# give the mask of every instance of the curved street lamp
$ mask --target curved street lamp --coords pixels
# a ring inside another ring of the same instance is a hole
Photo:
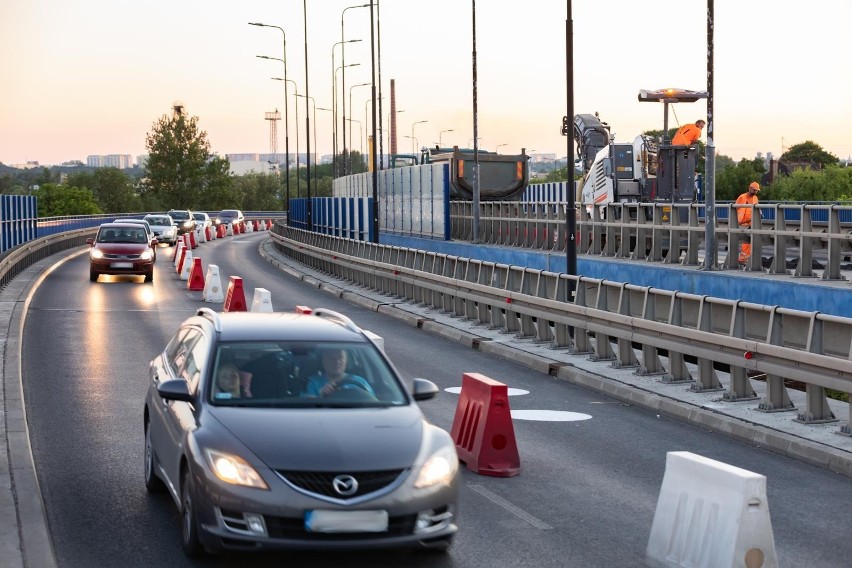
[[[333,79],[332,83],[333,91],[332,103],[333,115],[333,148],[332,171],[332,179],[337,177],[337,158],[338,138],[337,133],[338,131],[337,110],[336,71],[340,68],[335,66],[335,61],[334,48],[339,45],[342,46],[347,43],[361,42],[361,39],[351,39],[334,43],[332,47],[332,63]],[[341,47],[342,52],[344,47]]]
[[[296,177],[297,181],[296,194],[296,198],[300,198],[299,158],[299,141],[298,132],[299,128],[298,121],[298,105],[297,103],[295,108],[296,132]],[[287,88],[288,84],[292,84],[294,88],[294,92],[298,97],[298,90],[295,81],[278,77],[272,77],[271,79],[285,82],[285,93],[288,93]],[[288,179],[289,177],[289,170],[288,172]]]
[[[341,142],[342,150],[340,154],[343,159],[343,164],[342,172],[345,176],[346,166],[345,154],[346,152],[346,141],[345,116],[344,116]],[[336,92],[336,80],[337,72],[347,67],[360,66],[360,63],[351,63],[353,64],[341,65],[334,70],[333,87]],[[342,102],[341,106],[345,107],[345,102]],[[344,97],[342,94],[340,99],[343,101]]]
[[[448,132],[454,132],[454,129],[447,129],[449,130],[444,130],[439,133],[439,146],[442,147],[443,147],[442,141],[442,137],[443,133]]]
[[[343,137],[344,154],[345,154],[346,144],[346,115],[345,94],[346,90],[345,85],[345,45],[342,45],[341,50],[341,63],[343,70],[341,77],[341,93],[342,107],[343,129],[342,133]],[[344,43],[344,16],[346,11],[358,8],[371,7],[370,3],[348,6],[341,11],[341,42]],[[346,171],[346,160],[344,155],[344,174]]]
[[[349,94],[350,112],[353,112],[352,99],[352,90],[355,88],[365,86],[371,86],[371,83],[364,83],[360,84],[351,86],[349,90]],[[347,172],[350,174],[352,173],[352,163],[351,159],[352,143],[352,133],[350,128],[349,142],[350,152]]]
[[[423,120],[421,121],[417,121],[412,124],[411,130],[412,132],[411,137],[415,142],[415,147],[411,153],[416,154],[419,147],[420,146],[416,144],[415,132],[414,131],[416,125],[419,124],[426,123],[429,121],[427,120]]]
[[[283,62],[284,69],[285,91],[284,97],[285,119],[285,165],[286,171],[285,176],[286,198],[287,201],[285,209],[288,213],[288,225],[289,223],[289,205],[290,195],[289,172],[290,159],[289,152],[289,125],[288,98],[286,83],[287,72],[286,53],[286,35],[283,29],[277,26],[272,26],[256,22],[248,24],[251,25],[265,27],[271,27],[279,29],[284,37],[284,42],[283,46],[284,52],[284,58],[282,59],[259,55],[255,57],[271,60],[278,60]]]

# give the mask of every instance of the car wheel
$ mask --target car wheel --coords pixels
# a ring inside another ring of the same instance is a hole
[[[163,481],[155,474],[157,465],[156,457],[152,445],[149,424],[145,424],[145,460],[144,467],[145,485],[147,490],[152,493],[157,493],[162,492],[165,488]]]
[[[202,546],[198,537],[198,528],[193,499],[192,480],[192,475],[187,468],[184,473],[181,485],[182,489],[181,501],[182,505],[182,547],[186,556],[191,558],[200,556],[204,551]]]
[[[96,271],[90,270],[90,281],[92,282],[96,282],[98,279],[99,275]]]
[[[145,274],[144,279],[145,282],[152,282],[153,280],[153,271],[150,272]]]
[[[171,247],[172,247],[176,246],[177,242],[178,241],[173,241],[168,245]]]

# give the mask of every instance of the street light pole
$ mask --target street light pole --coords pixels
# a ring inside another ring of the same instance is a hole
[[[339,45],[350,43],[361,42],[361,39],[353,39],[334,43],[332,50],[332,61],[333,79],[332,83],[333,93],[332,101],[333,117],[333,149],[332,172],[332,179],[337,178],[337,160],[338,138],[337,134],[338,130],[337,109],[336,71],[340,68],[335,66],[334,48]]]
[[[317,123],[316,116],[316,108],[315,101],[313,97],[308,97],[305,95],[301,95],[297,94],[296,96],[305,98],[306,100],[310,100],[313,105],[314,109],[314,141],[316,145],[316,121]],[[317,177],[317,163],[316,159],[314,162],[314,177]],[[307,101],[306,103],[306,113],[307,111]]]
[[[419,144],[417,140],[414,136],[405,136],[405,135],[402,137],[407,138],[412,140],[412,147],[414,148],[419,147]],[[414,152],[412,153],[416,155],[416,151],[412,151]]]
[[[448,130],[444,130],[439,133],[439,146],[442,147],[443,147],[442,142],[442,134],[446,132],[454,132],[454,129],[450,129]]]
[[[411,130],[412,130],[411,138],[416,141],[414,130],[416,125],[419,124],[428,122],[428,120],[421,120],[423,121],[418,121],[413,123],[412,126]],[[419,146],[415,146],[413,149],[412,153],[416,155],[417,154],[417,150]]]
[[[499,148],[503,146],[507,146],[509,144],[505,143],[501,143],[503,144],[498,144],[495,149],[495,152],[499,153]]]
[[[298,105],[296,100],[295,113],[296,135],[296,175],[297,181],[296,194],[296,198],[300,197],[299,161],[298,113]],[[289,99],[288,86],[288,82],[294,85],[294,93],[298,96],[297,87],[295,81],[278,77],[272,77],[273,80],[285,81],[285,96]],[[288,162],[288,201],[289,199],[289,160]],[[288,222],[289,220],[289,214],[288,216]]]
[[[351,123],[353,122],[359,124],[359,133],[360,155],[360,159],[363,163],[363,130],[361,121],[354,119],[348,118],[347,121]],[[350,136],[351,134],[351,127],[350,129]],[[350,109],[352,108],[350,103]],[[350,145],[351,147],[351,140]],[[351,153],[351,148],[350,151]]]
[[[310,115],[307,111],[307,103],[306,105],[306,169],[307,205],[307,224],[309,232],[313,230],[312,214],[311,191],[310,158]],[[304,36],[305,62],[305,96],[309,97],[309,78],[308,45],[306,0],[303,0]]]
[[[344,163],[344,173],[346,173],[346,160],[345,156],[346,144],[346,118],[345,93],[345,45],[342,45],[341,50],[341,63],[343,67],[343,71],[341,77],[341,91],[342,109],[343,129],[342,133],[343,137]],[[360,5],[355,5],[344,8],[341,14],[341,43],[344,39],[344,16],[346,11],[352,9],[366,7],[370,7],[370,4],[364,4]]]
[[[372,83],[361,83],[363,84],[354,85],[350,87],[349,92],[350,112],[354,112],[352,104],[352,89],[363,86],[370,86]],[[349,145],[350,147],[349,165],[348,172],[350,175],[352,172],[352,161],[351,157],[352,145],[352,134],[350,129]]]
[[[283,59],[285,86],[285,106],[285,161],[286,167],[285,172],[286,200],[285,209],[288,213],[288,224],[289,222],[289,209],[290,191],[289,166],[290,162],[289,149],[289,126],[288,97],[286,81],[287,77],[286,46],[286,34],[282,27],[255,22],[248,24],[254,26],[276,28],[282,32],[283,42]],[[270,59],[269,57],[263,56],[257,56],[266,59]]]
[[[346,171],[346,142],[345,117],[343,117],[343,126],[342,135],[340,139],[342,148],[340,154],[342,162],[342,175],[345,175]],[[334,88],[336,92],[336,80],[337,72],[345,68],[343,67],[349,67],[360,66],[360,63],[355,63],[351,64],[338,66],[335,70],[334,81]],[[341,100],[344,100],[344,95],[342,93]],[[340,105],[345,107],[345,101]]]

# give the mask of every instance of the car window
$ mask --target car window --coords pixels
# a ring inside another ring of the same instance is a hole
[[[173,341],[167,349],[166,358],[174,376],[178,379],[182,377],[181,373],[192,349],[195,343],[201,336],[200,330],[188,329]]]
[[[287,342],[229,342],[218,345],[214,359],[214,367],[207,393],[212,404],[239,404],[243,406],[314,407],[390,406],[408,404],[408,399],[397,376],[375,346],[367,343]],[[347,391],[326,397],[317,397],[318,385],[324,378],[323,356],[329,351],[345,352],[345,377],[341,383]],[[240,385],[234,385],[238,374]]]

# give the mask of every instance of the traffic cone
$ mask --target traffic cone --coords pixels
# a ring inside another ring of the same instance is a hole
[[[243,286],[243,281],[241,277],[231,276],[224,304],[223,311],[228,312],[247,311],[245,296]]]
[[[185,258],[181,264],[181,268],[179,276],[181,280],[188,280],[192,266],[193,262],[193,255],[191,249],[186,249]]]
[[[203,269],[200,257],[193,257],[193,263],[188,278],[188,290],[193,291],[204,291],[204,278]]]
[[[271,295],[269,289],[259,288],[255,288],[254,293],[253,301],[251,309],[252,312],[273,312],[271,301]]]
[[[224,296],[218,266],[210,264],[208,267],[207,275],[204,288],[202,295],[202,300],[206,302],[224,302]]]
[[[191,257],[191,250],[186,246],[180,246],[180,253],[176,267],[176,271],[179,276],[183,270],[183,266],[188,252]]]
[[[477,373],[464,373],[462,388],[452,427],[451,435],[456,444],[457,452],[460,460],[466,463],[468,469],[480,474],[499,477],[508,477],[516,475],[520,472],[520,463],[508,400],[508,389],[506,385]]]
[[[179,264],[181,259],[182,253],[183,255],[184,244],[182,240],[178,240],[175,252],[173,263],[175,267],[175,271],[179,273]]]

